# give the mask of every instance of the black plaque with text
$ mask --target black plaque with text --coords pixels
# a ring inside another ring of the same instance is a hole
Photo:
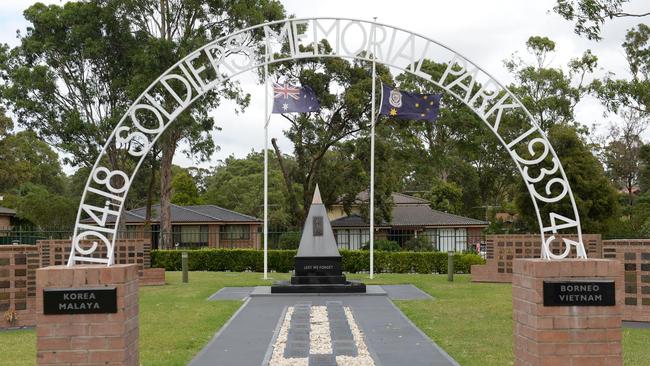
[[[600,280],[594,280],[592,281],[544,281],[543,288],[544,306],[615,306],[615,285],[614,281]]]
[[[43,298],[44,314],[49,315],[72,314],[86,314],[113,313],[117,313],[117,296],[115,287],[103,287],[99,288],[83,288],[73,289],[69,288],[63,289],[43,289]]]

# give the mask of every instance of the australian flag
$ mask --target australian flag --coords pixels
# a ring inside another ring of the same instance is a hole
[[[402,119],[421,120],[435,121],[438,117],[441,95],[439,94],[425,94],[411,93],[398,90],[382,84],[382,99],[380,113],[381,114]]]
[[[272,113],[287,113],[296,112],[305,113],[320,111],[320,104],[313,90],[309,86],[299,87],[293,86],[286,83],[282,84],[273,83],[274,100]]]

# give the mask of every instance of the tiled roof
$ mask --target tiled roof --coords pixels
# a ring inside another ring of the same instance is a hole
[[[5,216],[8,215],[12,216],[16,214],[16,211],[12,209],[7,208],[0,206],[0,214],[5,215]]]
[[[171,220],[173,223],[194,222],[259,222],[260,220],[252,216],[246,215],[214,205],[204,205],[182,206],[171,204]],[[146,207],[141,207],[125,212],[125,219],[127,223],[144,223],[146,215]],[[152,222],[159,222],[160,205],[152,205]],[[114,216],[107,221],[114,222]]]
[[[392,210],[391,218],[391,222],[387,223],[383,223],[377,226],[438,226],[455,227],[478,226],[487,226],[488,222],[451,214],[431,209],[428,205],[421,205],[395,205]],[[358,215],[350,215],[331,221],[332,227],[367,227],[370,225]]]
[[[401,193],[393,192],[391,195],[393,203],[396,205],[411,204],[430,204],[427,200],[422,198],[416,197]],[[356,197],[355,201],[358,203],[368,202],[369,198],[368,190],[366,190],[359,193]],[[341,201],[341,199],[338,200]]]

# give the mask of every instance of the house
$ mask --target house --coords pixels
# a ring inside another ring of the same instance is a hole
[[[204,205],[182,206],[171,204],[172,242],[175,247],[245,248],[260,249],[260,236],[258,232],[262,221],[255,217],[243,214],[214,205]],[[124,212],[126,232],[121,235],[125,238],[140,238],[151,235],[152,243],[152,248],[158,248],[161,234],[159,220],[160,205],[152,205],[151,229],[145,229],[146,206]]]
[[[15,216],[16,212],[16,211],[11,209],[0,206],[0,229],[7,228],[11,227],[11,218]]]
[[[385,239],[395,241],[401,245],[412,238],[424,237],[436,250],[445,251],[450,250],[461,251],[482,242],[482,230],[488,226],[489,222],[447,213],[432,209],[427,200],[400,193],[392,193],[393,208],[390,222],[375,223],[375,240]],[[360,206],[368,204],[368,193],[366,191],[357,195],[349,216],[346,214],[341,203],[333,204],[328,212],[339,248],[350,249],[358,249],[369,241],[369,224],[360,214]]]

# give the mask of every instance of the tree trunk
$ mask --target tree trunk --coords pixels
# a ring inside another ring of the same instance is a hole
[[[167,137],[162,144],[162,153],[160,169],[160,181],[161,185],[160,206],[160,239],[159,244],[161,248],[168,249],[172,248],[172,233],[171,210],[172,173],[172,162],[178,140],[177,133],[170,131]]]
[[[293,182],[287,169],[284,163],[284,158],[283,160],[282,154],[278,146],[275,137],[271,141],[274,148],[279,164],[280,168],[282,172],[289,196],[290,210],[294,213],[292,219],[292,224],[297,227],[300,225],[301,219],[301,214],[299,210],[295,192],[293,188]]]

